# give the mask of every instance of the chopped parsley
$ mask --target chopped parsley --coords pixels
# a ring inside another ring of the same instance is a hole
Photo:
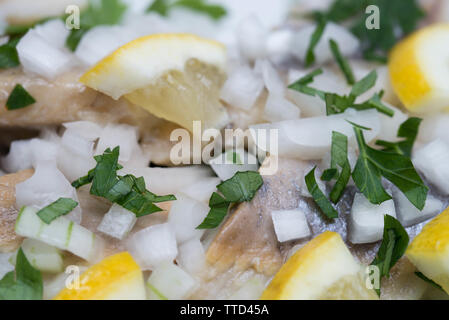
[[[403,255],[407,248],[409,241],[409,237],[406,231],[399,221],[390,215],[386,214],[384,217],[384,224],[383,239],[381,245],[375,258],[371,264],[378,267],[380,274],[379,273],[380,278],[385,277],[389,277],[390,270]],[[377,294],[380,296],[380,289],[376,289]]]
[[[43,282],[41,273],[30,264],[21,248],[19,248],[16,261],[15,270],[7,273],[0,281],[0,300],[42,300],[43,294]]]
[[[411,161],[410,157],[398,153],[394,153],[373,149],[366,144],[361,128],[354,126],[354,129],[360,152],[359,157],[353,172],[352,177],[356,185],[369,201],[374,204],[379,204],[392,198],[385,190],[382,184],[382,176],[391,182],[400,189],[413,205],[421,211],[424,207],[428,191],[428,189],[416,171]]]
[[[158,196],[146,189],[145,181],[143,177],[138,178],[132,175],[118,176],[116,172],[123,167],[118,163],[119,153],[119,146],[112,150],[108,148],[103,154],[94,157],[97,163],[96,167],[89,171],[87,175],[78,179],[71,184],[76,188],[92,183],[90,190],[90,194],[105,198],[112,202],[117,204],[130,211],[135,213],[136,217],[141,217],[155,212],[162,211],[155,203],[176,200],[175,195]]]
[[[288,86],[288,88],[311,96],[318,96],[322,99],[324,100],[325,98],[325,92],[322,91],[311,87],[307,85],[313,82],[315,77],[319,75],[323,74],[323,70],[320,68],[316,69],[302,77],[293,83]]]
[[[222,222],[226,215],[231,204],[234,203],[248,202],[252,200],[256,193],[263,184],[263,180],[259,173],[254,171],[248,171],[244,172],[238,172],[231,178],[219,184],[217,188],[221,195],[216,192],[213,193],[209,201],[210,210],[207,216],[197,228],[198,229],[207,229],[216,228]]]
[[[103,25],[114,25],[120,23],[121,20],[127,8],[127,6],[119,0],[104,0],[94,1],[90,0],[87,7],[80,15],[80,29],[73,29],[66,40],[66,45],[70,50],[75,51],[82,37],[91,29],[96,26]]]
[[[348,84],[350,85],[354,85],[355,83],[355,77],[351,67],[350,66],[348,61],[341,53],[338,45],[337,42],[332,39],[329,40],[329,45],[332,53],[336,61],[343,73],[345,77]]]
[[[37,214],[44,223],[49,224],[54,220],[59,217],[67,214],[71,212],[78,204],[77,202],[72,199],[68,198],[60,198],[47,206],[38,211]]]
[[[393,47],[397,41],[417,28],[418,24],[425,15],[423,10],[420,7],[417,0],[335,0],[327,11],[315,12],[312,14],[317,21],[325,20],[343,23],[349,23],[349,27],[352,33],[359,38],[361,42],[363,54],[366,59],[385,62],[389,51]],[[376,5],[379,9],[379,29],[368,29],[366,26],[366,20],[370,14],[365,13],[366,8],[371,5]]]
[[[7,100],[6,104],[6,108],[9,110],[14,110],[24,108],[35,103],[36,101],[23,87],[22,85],[18,84],[17,84],[11,92]]]
[[[156,0],[145,10],[148,12],[155,12],[163,16],[167,16],[171,8],[180,7],[186,8],[206,15],[215,20],[219,20],[227,14],[227,10],[222,6],[208,3],[204,0],[178,0],[174,2],[166,0]]]
[[[315,174],[316,166],[305,176],[306,185],[309,192],[312,196],[314,201],[325,215],[327,217],[331,219],[338,218],[338,213],[332,205],[332,204],[326,197],[324,193],[320,190],[315,178]]]
[[[311,36],[307,51],[306,52],[305,62],[305,66],[308,67],[312,65],[315,61],[315,57],[314,52],[315,48],[319,42],[323,34],[326,27],[327,21],[324,19],[320,19],[314,31]]]
[[[3,69],[12,68],[20,65],[20,63],[17,51],[16,46],[19,40],[18,38],[12,38],[6,43],[0,46],[0,69]]]

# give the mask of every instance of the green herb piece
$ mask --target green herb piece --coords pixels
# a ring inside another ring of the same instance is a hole
[[[121,20],[127,8],[120,0],[102,0],[96,1],[90,0],[88,6],[80,15],[80,29],[73,29],[66,40],[66,45],[70,50],[75,51],[83,35],[93,27],[101,25],[114,25],[120,23]]]
[[[392,198],[384,189],[381,182],[381,177],[383,176],[401,190],[413,205],[421,211],[424,207],[428,191],[422,180],[416,171],[409,157],[403,155],[377,150],[370,147],[366,144],[363,134],[362,129],[354,126],[354,129],[360,152],[358,160],[352,175],[354,182],[359,189],[372,204],[379,204]]]
[[[390,270],[403,255],[407,248],[409,241],[409,237],[406,231],[399,221],[387,214],[384,217],[384,224],[383,239],[381,245],[377,254],[371,265],[377,266],[379,269],[380,275],[379,273],[380,278],[385,277],[389,277]],[[380,289],[376,289],[376,291],[380,297]]]
[[[44,223],[49,224],[54,220],[59,217],[67,214],[71,212],[78,204],[77,202],[72,199],[68,198],[59,198],[59,199],[47,206],[38,211],[37,214]]]
[[[352,88],[350,95],[353,96],[357,97],[363,94],[374,86],[377,80],[377,72],[374,70],[367,75],[359,81],[355,83],[353,87]]]
[[[313,96],[318,96],[320,97],[324,100],[325,93],[322,91],[308,86],[308,84],[312,83],[314,81],[314,77],[319,75],[323,73],[323,70],[320,68],[309,73],[288,86],[288,88],[308,95]]]
[[[378,92],[380,93],[375,93],[370,99],[360,104],[357,104],[352,107],[357,110],[375,109],[379,112],[384,114],[390,117],[394,117],[394,111],[385,105],[381,102],[381,96],[383,95],[383,91]]]
[[[306,52],[305,62],[305,66],[307,67],[311,65],[315,62],[315,58],[314,51],[316,46],[319,42],[324,32],[327,22],[325,19],[321,19],[318,23],[315,30],[314,31],[311,36],[308,48]]]
[[[208,3],[204,0],[180,0],[173,2],[166,0],[156,0],[145,10],[148,12],[155,12],[163,16],[167,16],[171,9],[177,7],[181,7],[189,9],[196,12],[204,14],[215,20],[219,20],[227,14],[227,10],[222,6]]]
[[[348,140],[347,136],[338,132],[333,131],[332,134],[331,157],[331,169],[337,169],[337,174],[336,176],[337,180],[330,193],[330,198],[333,203],[337,203],[341,197],[351,175],[351,170],[348,158]],[[338,173],[338,165],[341,169],[340,175]]]
[[[419,272],[415,272],[415,275],[421,279],[428,283],[434,287],[441,290],[441,291],[445,292],[443,288],[438,284],[432,280],[426,277],[423,273]]]
[[[336,177],[337,175],[338,177],[338,170],[335,168],[332,168],[324,170],[322,175],[321,178],[322,181],[330,181]]]
[[[315,178],[315,172],[316,166],[305,176],[306,185],[309,192],[312,196],[314,201],[319,207],[326,216],[331,219],[338,217],[338,213],[334,208],[331,203],[324,194],[319,188]]]
[[[35,103],[36,101],[23,87],[22,85],[18,84],[14,87],[14,88],[10,94],[6,103],[6,108],[9,110],[14,110],[24,108]]]
[[[348,61],[341,53],[338,45],[337,42],[332,39],[329,40],[329,45],[334,57],[336,61],[343,73],[345,77],[347,82],[349,85],[353,85],[355,82],[355,78],[351,67],[350,66]]]
[[[244,172],[238,172],[231,178],[219,184],[217,188],[223,196],[214,192],[211,197],[209,202],[210,210],[207,216],[197,228],[198,229],[208,229],[217,227],[223,220],[227,213],[229,206],[233,203],[249,202],[253,199],[256,193],[263,184],[263,180],[259,173],[254,171],[248,171]]]
[[[155,212],[162,211],[155,203],[176,200],[175,196],[171,195],[159,196],[152,193],[146,189],[145,181],[143,177],[136,178],[134,175],[117,176],[117,171],[123,167],[118,163],[119,153],[119,146],[112,150],[108,147],[103,154],[94,157],[97,163],[96,167],[88,172],[88,174],[78,179],[72,183],[73,187],[78,188],[87,184],[92,183],[90,191],[91,194],[107,199],[112,202],[115,203],[132,212],[138,217],[144,216]]]
[[[241,159],[239,154],[235,152],[228,152],[226,155],[227,161],[232,163],[233,164],[242,165],[243,163]]]
[[[20,63],[16,47],[19,40],[20,39],[14,38],[13,38],[6,43],[0,46],[0,69],[3,69],[12,68],[20,65]]]
[[[414,143],[418,134],[420,124],[422,119],[414,117],[408,119],[402,123],[398,130],[397,137],[405,139],[398,142],[390,142],[382,140],[377,140],[376,145],[382,146],[385,148],[381,151],[396,153],[401,154],[408,157],[411,157],[411,154]]]
[[[0,281],[0,300],[42,300],[43,294],[43,284],[41,272],[32,267],[32,266],[27,259],[21,247],[19,248],[16,259],[15,271],[12,271],[6,274]]]

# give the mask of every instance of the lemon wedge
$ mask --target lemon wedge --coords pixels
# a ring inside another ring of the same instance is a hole
[[[426,225],[424,227],[420,234],[415,238],[409,246],[406,252],[406,256],[417,268],[421,272],[428,278],[441,285],[446,292],[449,293],[449,208],[448,208]]]
[[[273,279],[265,290],[262,295],[262,299],[279,300],[286,300],[345,299],[378,299],[377,294],[371,289],[367,288],[364,280],[362,267],[353,257],[338,233],[326,231],[312,240],[290,257]]]
[[[388,64],[389,68],[391,83],[395,92],[405,107],[411,112],[421,114],[435,112],[449,107],[449,68],[446,67],[449,59],[449,24],[436,24],[419,30],[403,40],[394,47],[390,55]]]
[[[53,299],[58,300],[141,300],[146,299],[146,294],[144,281],[142,272],[137,264],[128,252],[123,252],[107,257],[99,263],[91,267],[80,276],[78,289],[76,286],[76,281],[72,282],[72,288],[65,288]]]
[[[155,34],[136,39],[121,47],[105,58],[82,76],[79,80],[87,86],[117,99],[123,96],[132,103],[142,107],[157,116],[178,124],[192,131],[192,121],[202,121],[202,129],[215,128],[220,129],[228,123],[228,116],[226,110],[219,101],[220,90],[225,80],[226,50],[222,44],[193,35],[187,34]]]

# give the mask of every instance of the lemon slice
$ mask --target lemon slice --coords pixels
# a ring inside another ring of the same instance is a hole
[[[426,225],[424,227],[420,234],[414,239],[407,249],[406,254],[409,259],[417,268],[421,272],[428,278],[441,285],[446,292],[449,293],[449,207]]]
[[[447,66],[449,59],[449,24],[437,24],[422,29],[409,36],[394,47],[390,55],[388,63],[391,81],[394,90],[403,104],[409,111],[422,114],[435,112],[449,107],[449,69]]]
[[[142,272],[137,264],[128,252],[124,252],[113,255],[106,258],[99,263],[91,267],[80,276],[78,289],[76,286],[76,281],[72,282],[72,288],[65,288],[53,299],[60,300],[141,300],[146,299],[145,287]]]
[[[354,259],[338,233],[326,231],[312,240],[299,250],[286,262],[275,276],[262,295],[262,299],[273,299],[277,300],[298,299],[302,300],[327,299],[378,299],[377,294],[372,290],[367,288],[363,276],[362,266]]]
[[[201,121],[203,128],[215,128],[219,129],[226,125],[228,121],[226,110],[219,101],[219,91],[225,79],[226,51],[224,46],[220,43],[188,34],[158,34],[143,37],[130,42],[106,57],[81,77],[80,81],[87,86],[99,91],[116,99],[123,96],[132,103],[140,106],[157,116],[176,123],[192,131],[192,122],[196,120]]]

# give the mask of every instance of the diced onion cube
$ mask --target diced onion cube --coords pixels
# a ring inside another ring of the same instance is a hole
[[[21,247],[25,255],[32,266],[37,269],[43,272],[58,273],[63,271],[63,261],[62,256],[60,252],[56,247],[52,246],[40,241],[28,238],[23,241]],[[11,261],[15,266],[16,262],[16,255],[11,256]]]
[[[163,224],[153,225],[138,232],[132,235],[127,242],[127,247],[129,251],[143,270],[153,270],[158,266],[165,262],[172,262],[177,256],[178,252],[175,233],[167,222]]]
[[[200,240],[195,238],[186,242],[179,246],[179,252],[176,260],[181,267],[191,274],[199,274],[204,268],[206,264],[206,260],[205,251],[202,244]]]
[[[287,210],[271,211],[272,219],[275,231],[277,237],[279,242],[284,242],[304,238],[310,236],[311,234],[310,228],[309,228],[306,217],[303,211],[297,209],[295,210]]]
[[[228,150],[212,159],[209,162],[209,164],[215,172],[220,179],[224,181],[231,178],[238,172],[253,171],[257,171],[259,167],[259,163],[256,157],[242,149],[235,150]]]
[[[185,188],[182,192],[189,197],[198,201],[204,202],[208,203],[212,193],[216,191],[216,186],[222,182],[220,178],[213,177],[211,178],[206,178],[202,179],[195,183]]]
[[[137,220],[136,215],[132,212],[116,204],[113,204],[109,211],[105,214],[100,224],[97,229],[102,232],[112,237],[122,240],[126,236],[127,236],[135,224]]]
[[[350,241],[355,244],[376,242],[382,239],[384,224],[384,215],[388,214],[389,215],[396,218],[396,212],[393,200],[388,200],[378,205],[371,203],[362,193],[356,193],[353,203],[350,215],[349,238]]]

